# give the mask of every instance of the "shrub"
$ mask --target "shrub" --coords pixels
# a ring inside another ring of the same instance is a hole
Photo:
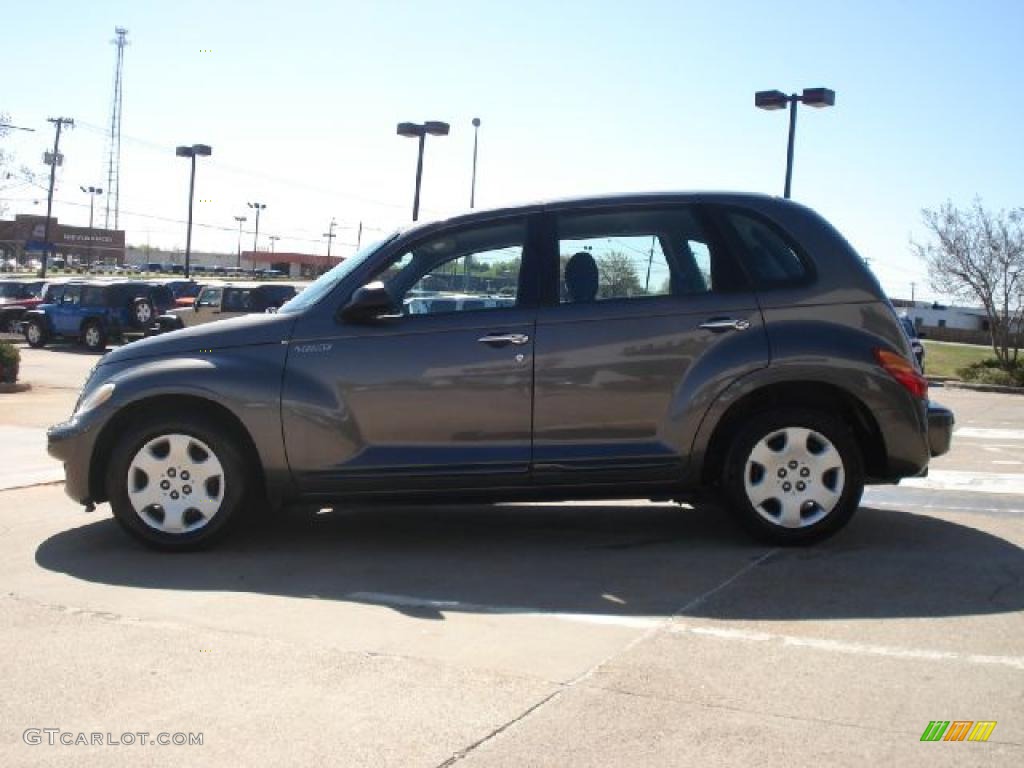
[[[965,381],[976,383],[1006,386],[1024,387],[1024,362],[1019,361],[1011,364],[1005,368],[1000,365],[999,361],[993,358],[970,364],[957,370],[958,375]]]
[[[0,342],[0,382],[7,383],[13,383],[17,381],[20,363],[20,351],[9,342]]]

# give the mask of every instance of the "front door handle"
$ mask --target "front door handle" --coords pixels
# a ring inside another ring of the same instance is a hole
[[[749,329],[750,325],[749,321],[745,319],[721,318],[712,318],[699,325],[699,328],[716,332],[730,330],[743,331]]]
[[[525,334],[490,334],[478,339],[478,342],[486,344],[497,348],[513,345],[520,346],[529,343],[529,336]]]

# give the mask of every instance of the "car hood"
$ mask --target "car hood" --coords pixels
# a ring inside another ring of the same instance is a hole
[[[100,365],[157,356],[164,357],[190,353],[202,350],[226,349],[234,347],[281,343],[289,338],[296,315],[252,314],[179,330],[129,343],[105,355]]]

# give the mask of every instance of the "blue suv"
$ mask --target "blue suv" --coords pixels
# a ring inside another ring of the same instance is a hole
[[[25,313],[23,327],[26,340],[33,348],[43,347],[55,338],[79,340],[89,350],[102,353],[111,337],[122,338],[129,333],[147,334],[158,315],[168,310],[175,303],[170,289],[163,285],[130,281],[73,281],[53,288],[45,303]]]

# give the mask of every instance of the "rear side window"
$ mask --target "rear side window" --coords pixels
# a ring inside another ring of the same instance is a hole
[[[714,246],[693,210],[685,206],[660,209],[633,209],[617,211],[564,214],[558,220],[558,242],[560,265],[560,304],[588,303],[595,301],[687,296],[734,290],[742,286],[742,278],[732,266],[731,260]]]
[[[745,214],[733,211],[727,213],[728,220],[742,247],[742,261],[757,288],[783,287],[803,283],[809,278],[810,272],[794,247],[772,228],[761,220]]]
[[[104,306],[104,288],[101,286],[85,286],[82,291],[81,305],[91,307],[100,307]]]

